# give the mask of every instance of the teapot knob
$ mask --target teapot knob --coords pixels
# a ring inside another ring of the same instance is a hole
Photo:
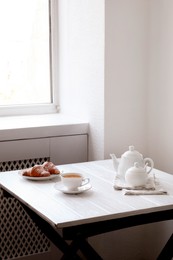
[[[134,151],[134,146],[132,145],[130,146],[129,147],[129,151]]]
[[[139,167],[139,163],[137,162],[135,162],[134,165],[134,167],[138,168]]]

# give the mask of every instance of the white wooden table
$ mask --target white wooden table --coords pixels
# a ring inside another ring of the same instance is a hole
[[[113,188],[115,174],[111,160],[103,160],[83,163],[63,165],[57,167],[65,172],[78,172],[82,173],[91,180],[92,188],[86,192],[75,195],[65,194],[55,189],[55,183],[61,184],[60,177],[46,181],[32,181],[24,179],[20,176],[17,171],[6,172],[0,173],[0,186],[9,194],[19,200],[28,213],[45,234],[64,254],[64,259],[71,259],[76,254],[79,247],[87,259],[101,259],[92,247],[87,243],[87,238],[99,234],[110,231],[137,225],[173,219],[173,175],[168,174],[154,169],[152,171],[159,180],[163,187],[168,193],[167,195],[141,195],[133,196],[123,195],[121,191],[118,191]],[[168,255],[172,254],[170,248],[170,244],[172,245],[173,238],[170,239],[166,247],[161,254],[161,258],[165,253]],[[70,246],[65,240],[72,240]]]

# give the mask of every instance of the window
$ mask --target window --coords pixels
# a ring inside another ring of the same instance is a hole
[[[55,112],[57,105],[57,90],[55,90],[57,76],[54,72],[56,69],[57,58],[56,54],[57,44],[55,32],[55,29],[57,25],[57,0],[0,0],[0,30],[1,34],[0,63],[0,115],[25,114]]]

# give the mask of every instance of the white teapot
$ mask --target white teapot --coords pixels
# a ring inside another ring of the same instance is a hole
[[[144,168],[139,166],[140,165],[136,162],[135,162],[133,167],[131,167],[126,171],[125,176],[125,180],[127,184],[133,187],[140,186],[144,186],[146,184],[148,176],[148,174],[146,170],[146,168],[147,164]]]
[[[144,168],[146,164],[147,165],[149,166],[148,169],[147,173],[151,172],[154,166],[154,163],[152,159],[151,158],[147,158],[143,159],[143,156],[139,152],[135,150],[134,146],[129,146],[129,150],[127,151],[122,155],[120,160],[118,160],[114,154],[110,154],[111,158],[112,158],[114,167],[116,172],[119,177],[125,178],[125,174],[127,170],[131,167],[133,167],[135,162],[137,162],[139,166]]]

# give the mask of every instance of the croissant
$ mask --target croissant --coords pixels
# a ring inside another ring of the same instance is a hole
[[[47,161],[43,163],[43,166],[45,170],[50,172],[50,174],[59,174],[60,172],[52,162],[49,162]]]
[[[23,169],[22,174],[24,176],[31,176],[31,169],[33,168],[29,168],[24,170]]]
[[[38,177],[47,177],[51,175],[52,174],[59,174],[60,172],[52,162],[49,162],[47,161],[45,162],[41,165],[35,165],[31,168],[30,168],[23,170],[22,174],[23,176]]]
[[[36,165],[32,167],[31,171],[31,175],[29,176],[36,177],[46,177],[50,176],[50,172],[45,170],[43,166],[41,165]]]

